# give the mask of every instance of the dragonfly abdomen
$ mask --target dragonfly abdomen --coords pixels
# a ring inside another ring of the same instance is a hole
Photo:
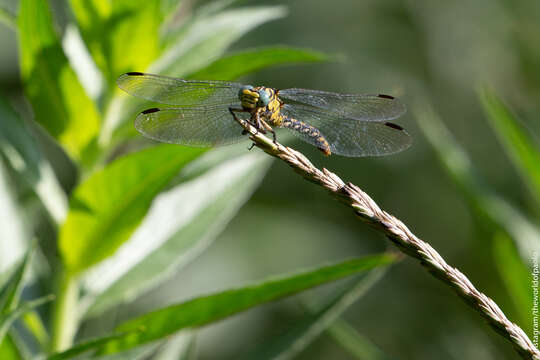
[[[302,121],[292,118],[283,115],[283,120],[281,126],[287,128],[297,131],[307,137],[311,138],[318,149],[322,151],[327,156],[331,154],[330,147],[328,142],[318,129]]]

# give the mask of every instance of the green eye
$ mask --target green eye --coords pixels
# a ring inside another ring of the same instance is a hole
[[[267,92],[261,89],[258,93],[259,93],[259,99],[257,103],[257,106],[260,107],[264,107],[268,105],[270,101],[270,98]]]

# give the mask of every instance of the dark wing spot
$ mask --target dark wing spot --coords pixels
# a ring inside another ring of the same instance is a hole
[[[149,109],[142,111],[142,114],[148,114],[160,111],[160,109],[158,108],[153,108]]]
[[[394,99],[394,97],[389,95],[379,94],[378,97],[383,98],[390,99]]]
[[[135,76],[141,76],[145,74],[141,72],[129,72],[125,74],[128,74],[126,75]]]
[[[396,124],[388,122],[385,122],[385,124],[383,124],[391,128],[402,131],[403,130],[405,130],[402,127]]]

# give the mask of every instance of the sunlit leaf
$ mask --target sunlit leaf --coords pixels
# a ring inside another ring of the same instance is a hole
[[[204,152],[204,149],[187,148],[168,144],[164,144],[120,158],[103,169],[93,174],[76,188],[71,196],[68,216],[60,230],[59,245],[64,261],[70,271],[75,272],[83,270],[110,256],[123,242],[127,240],[146,214],[152,200],[170,181],[182,167]]]
[[[67,199],[57,180],[55,175],[48,161],[42,154],[41,149],[36,139],[23,122],[12,110],[4,100],[0,97],[0,151],[9,162],[11,167],[20,175],[20,180],[26,182],[36,193],[56,223],[60,223],[64,218],[67,211]]]
[[[142,329],[139,333],[130,335],[122,339],[112,342],[105,347],[106,353],[113,353],[168,336],[182,329],[198,327],[214,322],[256,306],[272,301],[354,274],[367,271],[379,266],[385,265],[393,262],[394,257],[389,255],[379,255],[361,258],[357,258],[330,265],[320,267],[313,270],[301,272],[286,276],[264,281],[243,287],[224,291],[211,295],[199,297],[185,302],[148,313],[125,323],[119,327],[117,331],[131,331],[137,329]]]
[[[0,344],[0,359],[7,360],[22,360],[23,356],[17,347],[16,343],[13,340],[9,334],[8,334]]]
[[[207,67],[189,75],[189,78],[211,80],[233,80],[249,73],[268,67],[278,65],[300,63],[310,63],[328,61],[329,57],[321,53],[310,50],[284,47],[267,47],[244,50],[221,58],[208,65]]]
[[[511,112],[494,93],[487,89],[480,90],[480,97],[487,117],[499,140],[502,144],[506,152],[535,197],[538,204],[540,204],[540,150],[537,143],[536,146],[531,137]]]
[[[377,268],[335,297],[330,303],[317,312],[308,315],[300,322],[284,334],[273,339],[267,344],[265,344],[254,350],[246,359],[269,360],[284,360],[293,358],[306,348],[328,328],[355,302],[368,292],[371,287],[381,279],[387,269],[385,268]]]
[[[149,67],[133,67],[127,71],[143,71],[178,77],[182,77],[199,70],[216,60],[234,42],[250,30],[268,21],[276,19],[285,15],[285,9],[280,6],[267,7],[239,8],[196,17],[195,21],[189,23],[182,34],[171,35],[170,43],[174,44],[165,52]],[[114,132],[119,131],[123,134],[127,133],[124,129],[120,129],[121,125],[130,126],[126,120],[135,115],[142,102],[138,99],[116,96],[108,108],[99,141],[102,146],[106,146],[111,142]]]
[[[90,298],[94,294],[98,295],[89,311],[91,316],[123,301],[130,301],[144,291],[162,282],[178,271],[179,267],[186,265],[205,250],[248,198],[263,177],[269,164],[269,157],[259,153],[250,153],[225,162],[188,182],[184,182],[159,196],[154,202],[145,219],[128,242],[123,245],[120,251],[87,274],[85,291]]]
[[[198,70],[215,60],[236,40],[252,29],[264,23],[285,16],[285,7],[279,6],[270,7],[252,7],[238,8],[219,12],[210,16],[201,17],[195,22],[190,24],[186,31],[178,35],[172,36],[169,42],[173,45],[149,68],[149,72],[154,72],[167,75],[181,77]]]
[[[123,73],[139,69],[146,69],[151,62],[156,58],[159,52],[159,27],[162,20],[162,14],[160,8],[160,1],[152,0],[119,0],[111,1],[89,0],[70,0],[71,5],[83,38],[94,60],[103,73],[110,88],[114,87],[116,78]]]
[[[89,151],[98,132],[100,119],[94,104],[84,91],[64,54],[53,25],[50,9],[46,0],[20,0],[18,23],[20,65],[25,92],[33,107],[35,119],[66,147],[71,156],[78,159],[84,156],[85,151]]]

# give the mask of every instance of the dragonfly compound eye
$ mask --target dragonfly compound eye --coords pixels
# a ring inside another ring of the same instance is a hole
[[[253,88],[253,86],[249,85],[244,85],[239,89],[238,96],[241,100],[244,95],[245,95],[246,91],[251,92],[250,90],[254,89]]]
[[[268,105],[270,101],[270,97],[268,93],[263,89],[262,89],[258,91],[259,95],[259,99],[257,103],[257,106],[260,107],[264,107]]]

